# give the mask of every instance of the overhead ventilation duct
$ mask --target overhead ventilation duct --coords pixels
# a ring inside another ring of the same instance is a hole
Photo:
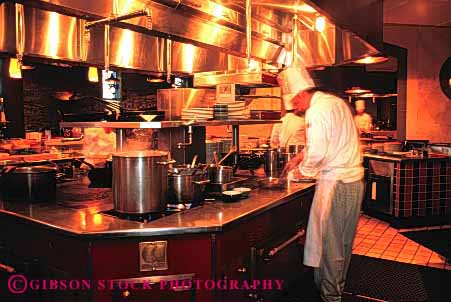
[[[100,67],[107,63],[115,68],[122,68],[159,74],[168,72],[168,59],[172,73],[200,74],[195,78],[207,76],[229,81],[234,79],[232,70],[243,81],[248,80],[257,85],[274,83],[274,75],[265,69],[300,64],[310,67],[342,65],[362,57],[379,53],[376,49],[356,35],[339,27],[315,6],[306,1],[244,0],[240,1],[184,0],[139,0],[121,1],[101,0],[97,1],[53,0],[30,1],[24,1],[24,16],[25,34],[24,57],[49,61],[59,60]],[[7,1],[0,4],[0,52],[12,54],[17,53],[14,34],[5,28],[14,28],[14,3]],[[142,11],[150,12],[146,16],[129,19],[107,24],[112,14],[119,16]],[[109,62],[105,62],[104,44],[104,25],[110,25]],[[244,71],[249,69],[251,59],[259,63],[248,76],[244,76]],[[168,39],[172,40],[170,58],[166,56]],[[87,39],[85,28],[93,24],[99,25],[91,28]],[[250,12],[250,20],[246,18],[246,11]],[[148,26],[151,13],[152,27]],[[245,3],[250,3],[252,7],[246,7]]]

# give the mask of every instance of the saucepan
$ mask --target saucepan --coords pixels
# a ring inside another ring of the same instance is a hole
[[[56,177],[57,169],[53,166],[26,166],[20,167],[13,166],[0,169],[1,181],[1,185],[0,185],[2,196],[4,200],[17,201],[40,202],[45,202],[54,201],[56,194]]]
[[[172,203],[187,203],[191,202],[196,203],[201,201],[207,184],[211,181],[208,180],[208,172],[203,169],[194,167],[191,165],[181,165],[168,170],[168,201]]]
[[[208,173],[211,183],[218,183],[222,184],[230,182],[232,178],[233,172],[233,167],[231,166],[227,166],[221,165],[228,157],[236,151],[236,148],[232,146],[229,152],[218,162],[217,163],[216,154],[215,152],[214,155],[215,163],[213,164],[208,165],[203,169],[208,169]]]
[[[212,164],[208,166],[208,172],[209,178],[212,183],[218,183],[222,184],[230,182],[232,178],[233,172],[233,167],[220,165],[218,165]]]

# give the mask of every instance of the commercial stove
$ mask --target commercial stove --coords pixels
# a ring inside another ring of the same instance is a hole
[[[178,204],[167,204],[166,208],[164,212],[148,213],[135,213],[137,214],[129,213],[125,213],[119,212],[113,209],[99,212],[102,214],[114,217],[121,219],[139,222],[145,223],[149,222],[177,213],[188,210],[194,207],[194,205],[190,203],[183,204],[182,203]]]

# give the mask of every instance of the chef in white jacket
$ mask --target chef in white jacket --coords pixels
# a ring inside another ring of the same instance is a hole
[[[305,113],[306,127],[306,146],[302,152],[286,165],[285,170],[299,169],[300,174],[309,177],[313,177],[317,179],[316,187],[308,222],[306,240],[304,251],[304,264],[314,268],[315,282],[324,301],[341,301],[346,275],[352,252],[352,247],[363,197],[364,186],[363,181],[364,171],[362,165],[362,156],[359,146],[359,135],[350,108],[343,100],[333,95],[320,91],[314,87],[314,83],[306,69],[301,67],[287,69],[279,75],[278,80],[282,90],[282,94],[293,94],[292,103],[296,112]]]
[[[358,128],[361,132],[367,132],[371,131],[372,127],[372,116],[365,112],[365,101],[363,100],[356,100],[355,105],[356,114],[354,117],[355,122]]]
[[[282,97],[283,103],[281,123],[274,124],[271,135],[271,146],[278,148],[279,147],[285,147],[291,145],[305,145],[305,119],[301,116],[295,114],[291,103],[292,95],[286,95]]]

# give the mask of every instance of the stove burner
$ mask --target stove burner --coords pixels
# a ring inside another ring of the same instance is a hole
[[[156,220],[165,216],[167,215],[164,213],[150,213],[134,214],[124,213],[118,212],[113,209],[114,210],[110,210],[101,212],[101,213],[112,216],[122,219],[128,220],[145,223]]]

